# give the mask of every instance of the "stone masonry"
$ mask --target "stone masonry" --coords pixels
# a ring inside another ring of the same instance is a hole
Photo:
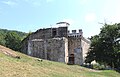
[[[82,34],[83,34],[81,29],[80,28],[79,33],[76,33],[76,30],[72,30],[72,32],[71,34],[68,30],[68,27],[66,26],[70,25],[69,23],[65,22],[60,22],[56,24],[60,27],[54,28],[40,29],[35,32],[31,34],[22,41],[22,49],[23,53],[24,53],[31,56],[39,58],[53,61],[62,62],[69,64],[75,64],[82,65],[84,62],[86,54],[88,51],[88,50],[90,43],[87,39],[84,38]]]

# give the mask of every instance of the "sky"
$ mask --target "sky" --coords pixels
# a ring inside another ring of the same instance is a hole
[[[54,26],[57,22],[61,22],[62,21],[70,23],[69,30],[75,30],[82,29],[83,31],[83,36],[87,38],[88,37],[95,36],[93,35],[99,34],[100,30],[100,29],[103,25],[105,23],[111,24],[118,23],[120,22],[120,4],[119,6],[120,0],[0,0],[0,28],[5,29],[22,31],[23,32],[33,32],[41,28],[48,28]]]

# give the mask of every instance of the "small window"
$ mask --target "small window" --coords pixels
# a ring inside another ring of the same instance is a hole
[[[53,30],[52,32],[52,36],[55,37],[56,35],[56,30]]]
[[[74,51],[76,53],[81,53],[82,51],[82,49],[80,48],[75,48]]]

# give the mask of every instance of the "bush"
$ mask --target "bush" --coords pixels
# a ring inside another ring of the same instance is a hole
[[[105,68],[105,66],[103,65],[98,64],[94,64],[93,66],[92,64],[92,68],[98,70],[104,70]]]

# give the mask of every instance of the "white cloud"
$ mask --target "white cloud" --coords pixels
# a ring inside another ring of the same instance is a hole
[[[93,13],[88,13],[87,15],[86,13],[85,20],[87,22],[94,22],[96,19],[96,15]]]
[[[17,5],[22,2],[32,5],[34,7],[42,6],[41,5],[41,3],[43,0],[5,0],[7,1],[3,1],[1,2],[7,5],[12,6]],[[44,0],[47,4],[48,3],[55,1],[53,0]]]
[[[25,2],[29,4],[35,6],[33,7],[37,7],[41,5],[41,0],[24,0]]]
[[[4,1],[1,3],[3,3],[7,5],[12,6],[17,5],[17,3],[13,1]]]

